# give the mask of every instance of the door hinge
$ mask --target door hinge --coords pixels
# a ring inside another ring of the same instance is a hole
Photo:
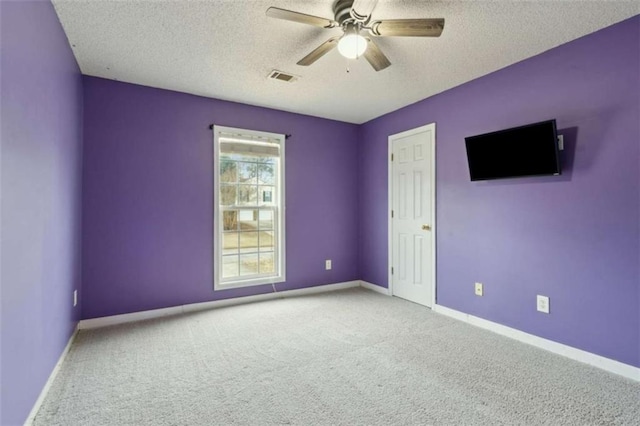
[[[392,152],[391,156],[391,160],[393,163],[394,159],[394,155]]]
[[[395,268],[391,267],[391,272],[392,276],[394,273],[394,269]]]
[[[395,217],[394,216],[394,210],[391,210],[391,218]]]

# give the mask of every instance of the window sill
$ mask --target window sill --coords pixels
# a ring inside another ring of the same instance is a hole
[[[251,279],[234,281],[219,283],[214,283],[214,291],[218,291],[239,288],[271,284],[275,284],[285,282],[285,278],[284,274],[279,276],[261,277]]]

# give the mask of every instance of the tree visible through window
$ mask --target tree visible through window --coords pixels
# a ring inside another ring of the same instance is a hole
[[[216,198],[216,221],[216,287],[224,288],[284,281],[283,218],[284,220],[282,185],[284,150],[284,135],[276,135],[237,129],[222,128],[214,126],[217,169]]]

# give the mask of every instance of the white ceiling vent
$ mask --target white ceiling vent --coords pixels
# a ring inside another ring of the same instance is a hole
[[[291,83],[297,80],[298,77],[295,76],[281,71],[275,70],[274,70],[269,74],[268,78],[282,81]]]

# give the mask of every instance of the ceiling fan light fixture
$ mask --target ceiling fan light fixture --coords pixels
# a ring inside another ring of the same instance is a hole
[[[333,7],[334,19],[328,19],[276,7],[269,7],[266,12],[267,16],[275,18],[305,24],[326,29],[339,28],[343,29],[343,34],[334,36],[327,40],[298,62],[297,65],[308,66],[312,64],[336,47],[343,56],[350,59],[355,59],[361,56],[377,71],[381,71],[392,65],[389,60],[369,35],[376,37],[439,37],[444,29],[445,18],[418,18],[373,20],[371,15],[376,5],[379,0],[335,0]],[[359,35],[362,30],[368,32],[366,36]]]
[[[345,34],[340,39],[338,43],[338,49],[341,55],[349,59],[355,59],[363,55],[367,48],[368,41],[363,36],[359,34],[358,28],[354,26],[348,26],[345,31]]]

